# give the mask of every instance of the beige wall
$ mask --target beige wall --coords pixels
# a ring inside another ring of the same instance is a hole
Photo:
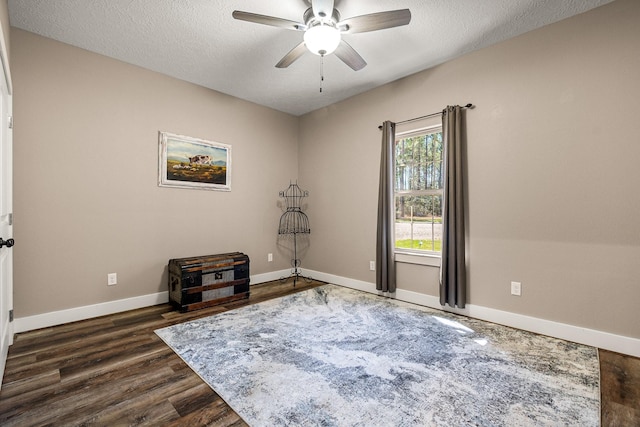
[[[4,39],[6,49],[9,56],[10,54],[10,28],[8,8],[8,0],[0,0],[0,25]]]
[[[248,253],[253,275],[289,267],[288,254],[278,252],[276,241],[279,214],[278,193],[297,177],[298,118],[28,33],[12,28],[12,70],[14,77],[15,239],[14,308],[18,317],[166,291],[166,263],[170,258],[236,251]],[[232,192],[158,188],[158,130],[176,133],[232,145],[233,163]],[[106,285],[109,272],[117,272],[119,284],[110,287]],[[275,253],[274,263],[266,264],[267,252]]]
[[[445,105],[473,103],[478,107],[467,112],[469,212],[469,303],[632,337],[640,338],[640,280],[637,269],[640,258],[640,167],[640,129],[637,118],[640,95],[640,30],[640,1],[619,0],[595,10],[468,55],[302,117],[299,147],[300,179],[310,192],[309,213],[314,233],[306,260],[307,268],[374,283],[374,273],[368,270],[369,260],[375,259],[376,212],[380,143],[379,123],[387,119],[399,121],[441,110]],[[399,288],[437,296],[437,268],[399,264]],[[511,281],[522,281],[522,297],[509,296]]]
[[[470,259],[469,303],[633,337],[640,337],[637,309],[640,299],[640,285],[636,265],[640,257],[640,202],[637,186],[640,181],[640,127],[636,127],[640,32],[635,28],[640,16],[640,1],[619,0],[601,8],[524,35],[309,114],[300,119],[15,29],[11,31],[15,129],[15,313],[19,317],[165,291],[167,259],[174,257],[239,250],[250,254],[252,275],[288,268],[288,255],[276,242],[275,229],[280,213],[277,194],[295,176],[310,193],[307,206],[313,233],[302,265],[313,270],[369,282],[376,280],[368,261],[374,259],[380,136],[377,126],[385,119],[401,120],[437,111],[449,104],[472,102],[478,107],[467,113]],[[157,132],[161,130],[217,141],[233,145],[233,189],[231,193],[157,188]],[[403,264],[398,267],[399,288],[437,296],[437,268]],[[522,297],[508,295],[510,280],[522,281]],[[119,285],[106,287],[106,273],[118,272]],[[266,264],[266,252],[275,253],[275,263]]]

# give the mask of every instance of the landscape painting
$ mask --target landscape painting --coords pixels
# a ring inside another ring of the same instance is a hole
[[[215,142],[164,132],[159,132],[159,186],[168,187],[189,188],[230,191],[231,165],[231,146]]]

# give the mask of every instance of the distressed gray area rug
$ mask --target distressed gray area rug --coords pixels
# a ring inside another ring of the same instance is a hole
[[[594,348],[450,314],[333,285],[327,285],[292,295],[158,330],[157,334],[251,426],[598,426],[600,420],[598,351]]]

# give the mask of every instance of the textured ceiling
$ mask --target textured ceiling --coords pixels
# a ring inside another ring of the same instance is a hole
[[[393,0],[376,1],[336,0],[336,6],[343,18],[389,10],[409,8],[412,14],[410,25],[373,32],[343,35],[344,39],[369,63],[363,70],[353,71],[333,55],[325,57],[323,92],[319,92],[321,58],[308,52],[288,68],[278,70],[274,65],[302,39],[303,33],[240,21],[231,18],[234,9],[300,21],[309,0],[9,0],[10,24],[16,27],[231,95],[295,115],[303,114],[441,63],[464,54],[605,4],[613,0]]]

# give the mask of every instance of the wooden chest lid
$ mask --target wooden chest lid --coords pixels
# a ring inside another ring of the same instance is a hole
[[[173,259],[169,260],[169,265],[179,266],[181,268],[192,268],[199,265],[209,265],[228,260],[232,260],[236,261],[241,260],[248,260],[248,257],[244,254],[240,252],[233,252],[229,253],[219,254]]]

